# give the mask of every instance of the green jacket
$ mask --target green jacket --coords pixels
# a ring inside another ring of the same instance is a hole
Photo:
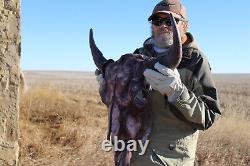
[[[210,66],[206,58],[201,51],[200,51],[191,34],[187,32],[187,35],[192,42],[186,45],[183,45],[183,56],[180,64],[178,67],[182,82],[186,87],[186,89],[181,96],[179,96],[176,102],[172,104],[168,102],[167,97],[154,90],[149,92],[148,97],[150,103],[152,107],[152,116],[153,122],[152,131],[149,139],[150,141],[145,154],[139,157],[138,153],[133,153],[131,166],[139,165],[137,166],[166,165],[170,166],[177,165],[184,165],[186,166],[194,164],[198,135],[200,130],[205,130],[209,128],[221,114],[219,108],[218,97],[214,82],[212,78]],[[160,56],[154,49],[150,38],[145,41],[145,42],[143,47],[136,50],[134,53],[138,54],[142,54],[146,56]]]

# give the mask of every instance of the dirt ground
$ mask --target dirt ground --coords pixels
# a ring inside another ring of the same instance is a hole
[[[28,166],[83,166],[87,165],[100,166],[113,165],[112,153],[101,151],[101,142],[106,138],[107,120],[107,110],[105,106],[101,101],[98,92],[98,87],[93,73],[86,72],[24,71],[28,89],[21,97],[20,106],[20,156],[21,165]],[[213,75],[219,92],[219,96],[221,107],[223,114],[222,118],[216,122],[214,126],[208,130],[200,132],[196,158],[196,165],[250,165],[250,101],[250,75],[226,75],[219,74]]]

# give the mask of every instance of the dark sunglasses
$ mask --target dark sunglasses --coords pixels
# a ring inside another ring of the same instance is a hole
[[[155,17],[157,18],[152,19],[152,24],[156,26],[161,26],[164,22],[167,26],[171,26],[171,21],[169,17],[165,18],[159,17]],[[175,19],[176,23],[177,23],[177,25],[180,20],[176,18]]]

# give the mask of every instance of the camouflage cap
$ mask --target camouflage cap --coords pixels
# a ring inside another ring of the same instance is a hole
[[[151,21],[154,16],[159,13],[168,13],[168,14],[172,13],[174,17],[183,20],[187,20],[187,17],[186,10],[183,4],[181,4],[180,0],[163,0],[160,2],[155,6],[153,11],[151,15],[148,19],[148,21]]]

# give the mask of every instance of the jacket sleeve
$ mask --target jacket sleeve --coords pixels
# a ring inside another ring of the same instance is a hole
[[[208,62],[205,57],[202,57],[196,65],[195,69],[193,74],[194,74],[193,88],[189,91],[184,84],[184,89],[181,95],[177,98],[176,102],[172,103],[176,109],[173,111],[178,111],[181,115],[183,119],[193,125],[196,129],[203,130],[207,129],[212,126],[212,125],[221,114],[219,107],[218,95],[215,86],[214,82],[212,78],[211,69]]]

